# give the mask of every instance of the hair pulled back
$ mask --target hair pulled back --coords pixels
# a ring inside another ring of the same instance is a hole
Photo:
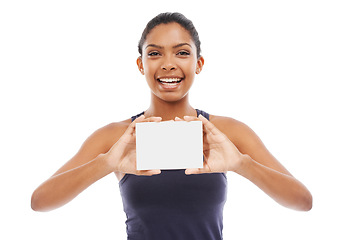
[[[188,31],[192,38],[196,46],[197,54],[198,59],[200,56],[201,51],[200,46],[201,42],[200,42],[198,33],[195,28],[191,20],[187,19],[183,14],[177,12],[171,13],[172,12],[168,12],[164,13],[161,13],[149,21],[144,30],[138,45],[138,51],[142,57],[142,47],[145,41],[147,36],[152,29],[157,26],[161,24],[165,24],[175,22],[179,24]]]

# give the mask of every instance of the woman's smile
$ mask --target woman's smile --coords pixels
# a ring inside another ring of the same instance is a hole
[[[157,80],[160,84],[162,88],[167,89],[175,89],[179,87],[184,79],[185,78],[177,77],[159,77],[161,78],[157,78]]]

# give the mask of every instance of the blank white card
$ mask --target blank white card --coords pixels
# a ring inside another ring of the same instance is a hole
[[[166,121],[164,122],[154,122],[136,123],[136,152],[137,170],[164,169],[176,169],[199,168],[203,168],[203,146],[202,125],[202,121],[193,121],[189,122],[183,121]]]

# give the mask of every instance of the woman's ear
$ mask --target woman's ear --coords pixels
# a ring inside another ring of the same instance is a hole
[[[140,57],[142,56],[138,57],[136,62],[139,70],[143,76],[144,74],[144,70],[142,61],[142,57]]]
[[[196,72],[196,74],[199,74],[202,70],[204,63],[204,58],[201,56],[200,56],[197,61]]]

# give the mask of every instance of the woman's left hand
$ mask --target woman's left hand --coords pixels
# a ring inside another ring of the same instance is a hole
[[[208,173],[219,172],[236,171],[240,165],[242,160],[243,156],[235,146],[228,138],[228,137],[219,130],[209,121],[201,115],[199,115],[199,118],[192,116],[185,116],[184,119],[186,121],[195,121],[200,120],[203,124],[203,147],[204,161],[203,168],[186,169],[186,174],[195,174]],[[177,117],[174,121],[184,121]]]

